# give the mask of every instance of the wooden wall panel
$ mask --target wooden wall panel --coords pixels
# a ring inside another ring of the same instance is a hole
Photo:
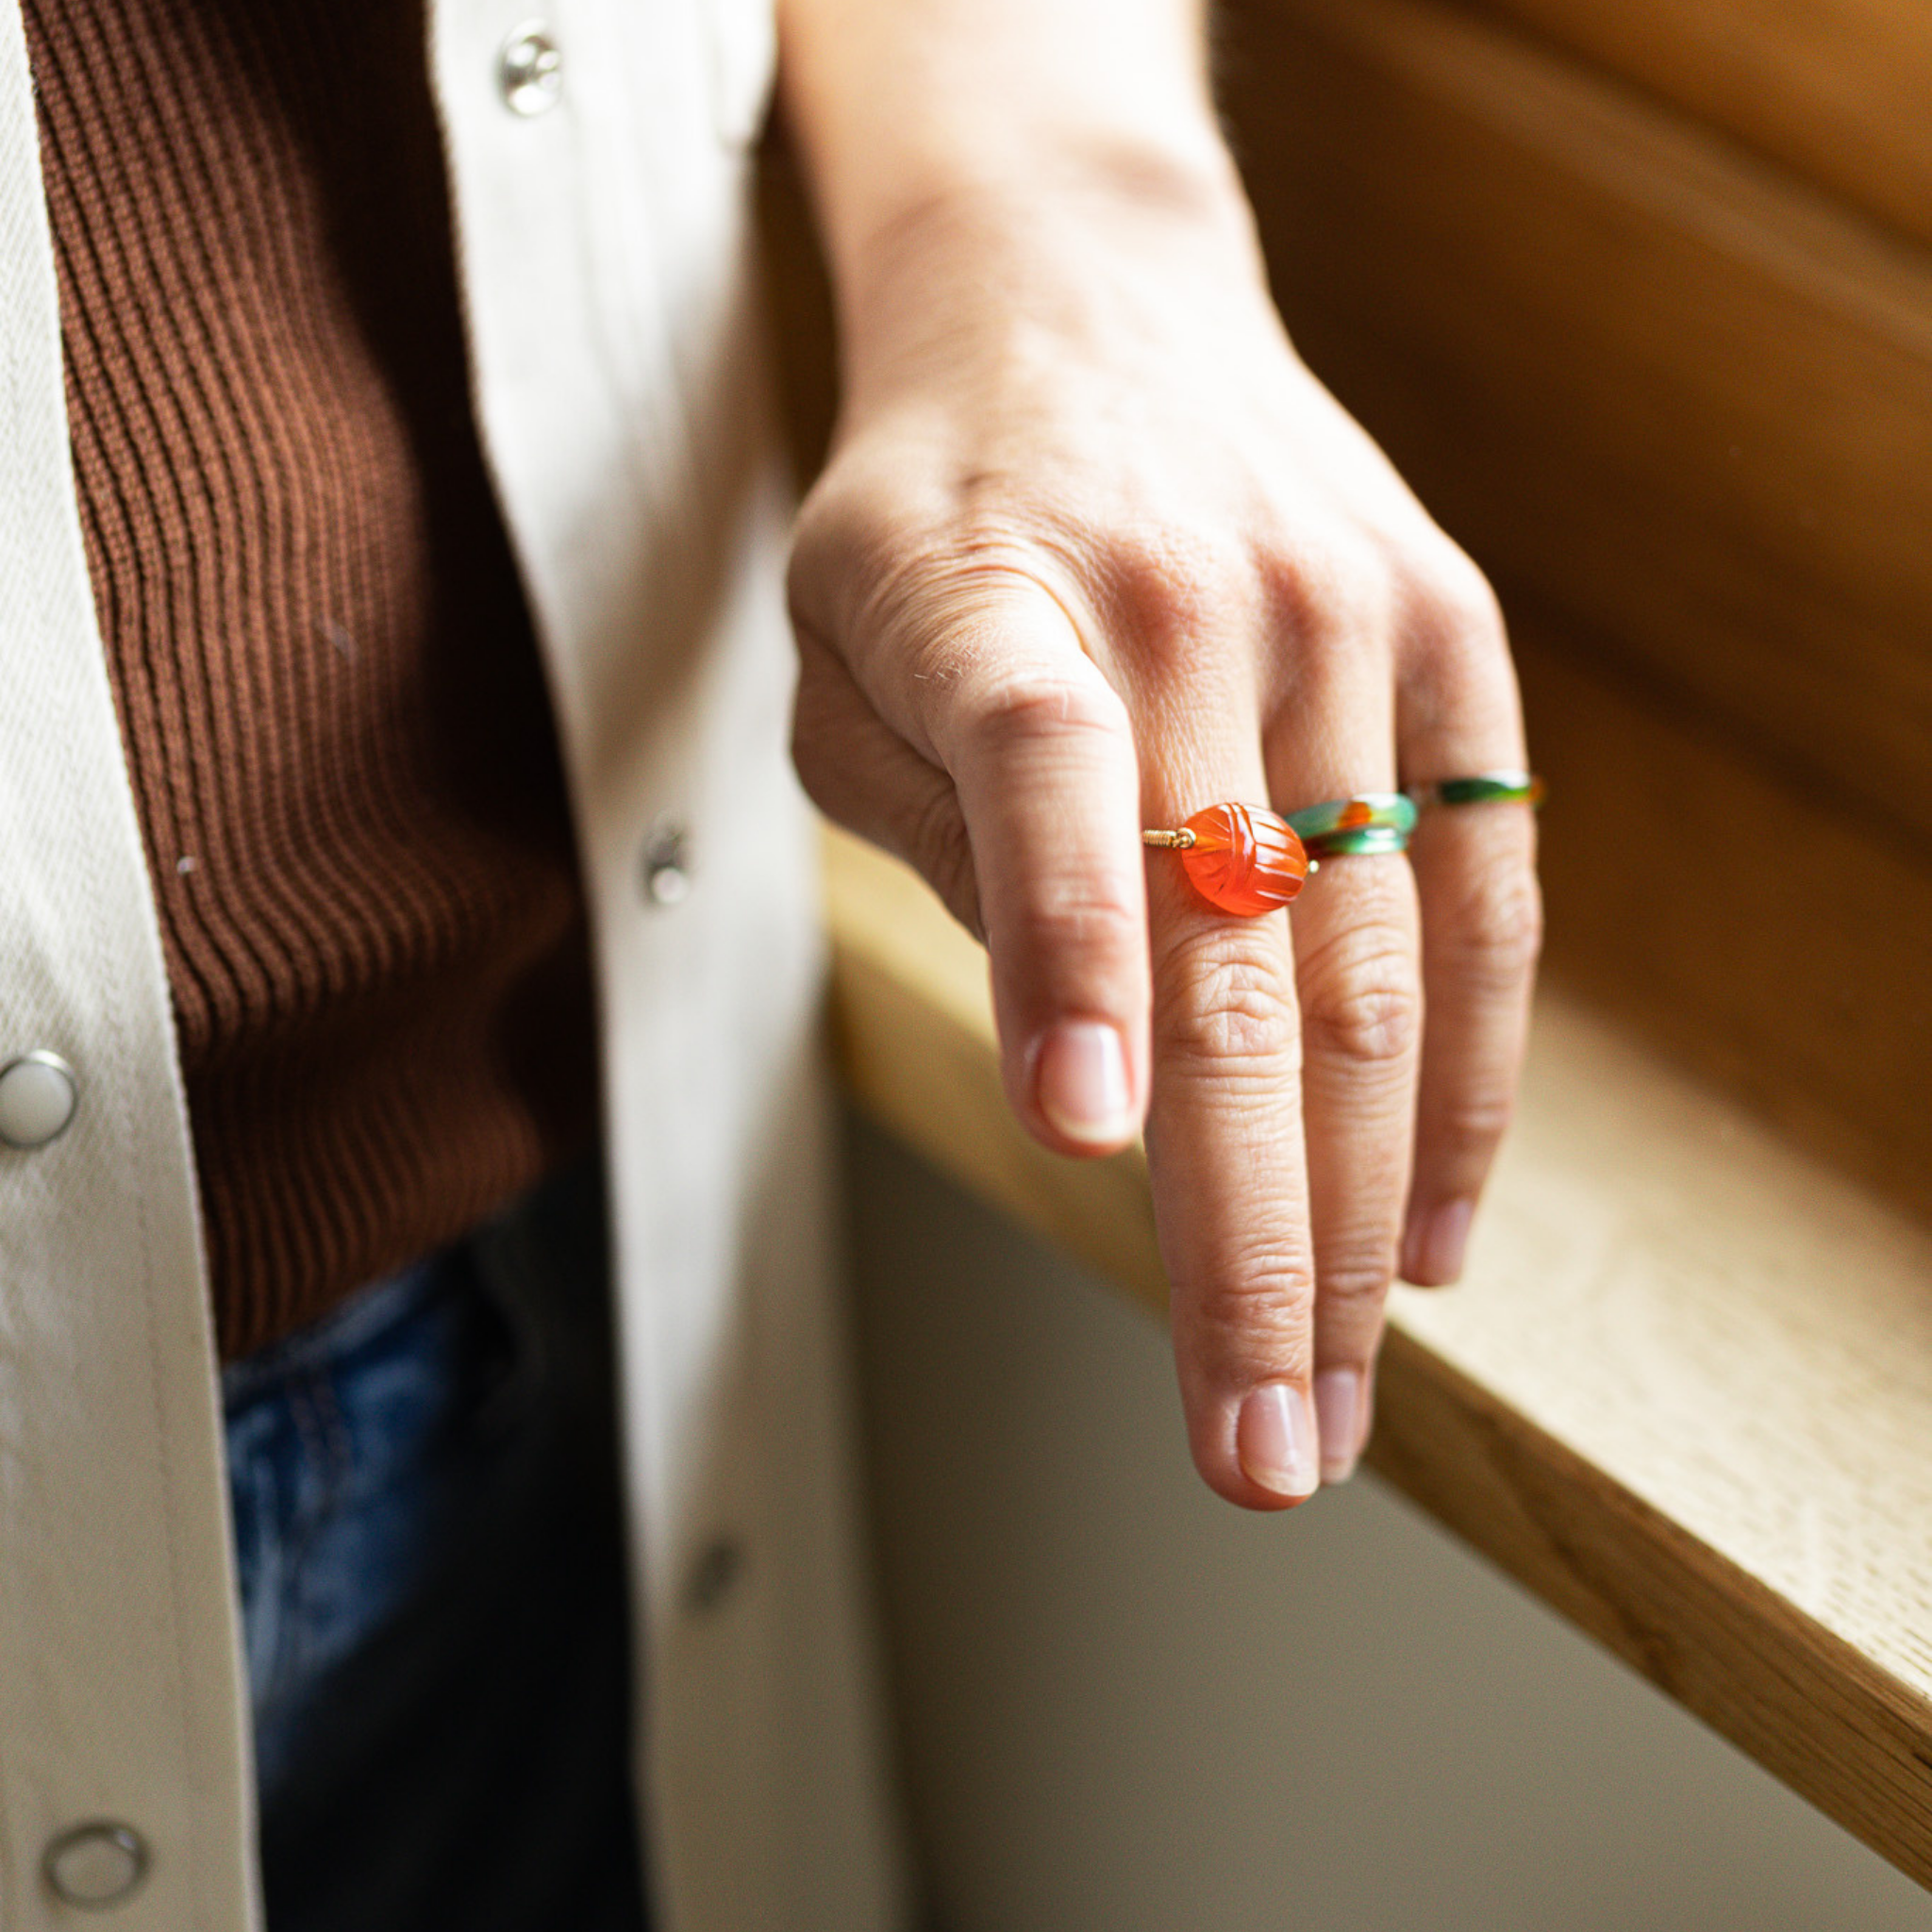
[[[1685,719],[1574,631],[1551,628],[1504,585],[1537,758],[1553,789],[1542,816],[1541,866],[1548,909],[1547,975],[1628,1023],[1755,1107],[1807,1147],[1929,1217],[1932,1213],[1932,872],[1912,851],[1814,806],[1702,722]]]
[[[1932,256],[1888,242],[1740,160],[1732,150],[1513,36],[1407,0],[1248,0],[1230,26],[1229,107],[1290,325],[1309,359],[1386,444],[1434,509],[1487,563],[1617,645],[1654,676],[1867,820],[1905,824],[1932,849]]]
[[[1919,0],[1470,0],[1474,9],[1514,21],[1593,58],[1922,239],[1932,240],[1932,9]]]

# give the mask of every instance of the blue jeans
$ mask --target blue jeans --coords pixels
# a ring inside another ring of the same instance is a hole
[[[224,1395],[242,1614],[256,1731],[268,1932],[643,1932],[645,1915],[629,1771],[630,1677],[601,1194],[594,1162],[565,1172],[472,1237],[359,1293],[315,1325],[225,1370]]]

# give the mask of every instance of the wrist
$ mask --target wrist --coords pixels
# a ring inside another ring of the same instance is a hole
[[[979,167],[910,189],[832,256],[846,394],[855,399],[926,351],[958,355],[966,337],[1055,337],[1074,343],[1131,327],[1136,315],[1176,298],[1221,303],[1225,317],[1273,312],[1252,214],[1231,160],[1217,137],[1193,153],[1134,142],[1062,143],[1023,171]]]

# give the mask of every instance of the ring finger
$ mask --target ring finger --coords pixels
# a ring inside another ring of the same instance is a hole
[[[1292,927],[1303,1034],[1303,1095],[1316,1286],[1314,1388],[1324,1481],[1345,1480],[1365,1441],[1384,1304],[1395,1266],[1413,1145],[1423,1009],[1418,910],[1414,878],[1405,856],[1395,853],[1324,857],[1294,908]],[[1394,790],[1393,716],[1389,682],[1372,675],[1374,654],[1364,654],[1315,691],[1272,731],[1267,750],[1272,792],[1284,814],[1326,800]]]

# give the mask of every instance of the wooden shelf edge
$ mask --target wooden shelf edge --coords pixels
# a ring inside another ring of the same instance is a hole
[[[1370,1464],[1450,1529],[1921,1884],[1932,1883],[1932,1679],[1834,1628],[1568,1440],[1553,1399],[1527,1405],[1472,1367],[1482,1350],[1465,1335],[1448,1349],[1424,1334],[1432,1302],[1410,1294],[1391,1312]],[[1166,1309],[1143,1163],[1136,1152],[1099,1164],[1064,1161],[1041,1149],[1013,1122],[1003,1098],[981,955],[909,872],[836,832],[825,844],[835,1028],[847,1090],[866,1111],[972,1193],[1002,1209],[1159,1315]]]
[[[1923,1886],[1932,1886],[1932,1705],[1879,1665],[1412,1337],[1398,1319],[1391,1322],[1378,1375],[1377,1430],[1367,1462],[1452,1532]]]

